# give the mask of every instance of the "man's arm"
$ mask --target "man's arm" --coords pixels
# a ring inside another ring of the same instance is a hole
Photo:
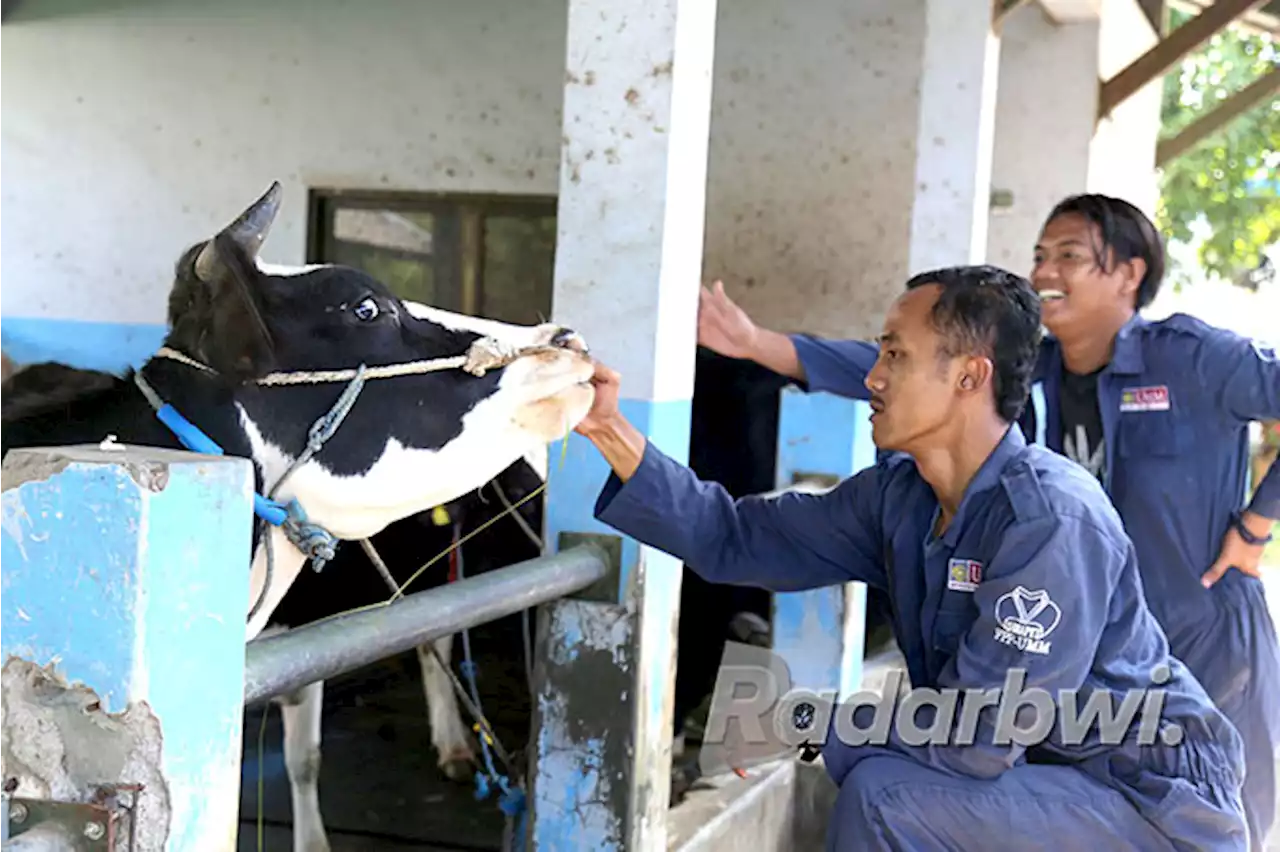
[[[698,343],[723,356],[751,360],[770,370],[800,383],[809,392],[822,391],[854,399],[870,399],[864,381],[879,356],[878,346],[867,342],[826,340],[799,334],[788,335],[760,327],[725,294],[722,283],[717,281],[711,289],[703,288],[700,295],[698,323]]]
[[[623,533],[677,557],[709,582],[759,586],[774,591],[794,591],[858,580],[880,588],[884,587],[878,507],[882,469],[869,468],[827,493],[818,495],[789,492],[773,497],[750,496],[736,501],[717,483],[701,481],[691,470],[664,455],[619,415],[585,433],[614,468],[597,500],[595,518]]]
[[[1204,338],[1197,368],[1205,387],[1217,388],[1219,406],[1230,418],[1243,422],[1280,418],[1280,357],[1276,349],[1225,330],[1217,329]],[[1254,514],[1270,521],[1280,520],[1280,464],[1273,464],[1259,485],[1248,509]],[[1255,534],[1265,535],[1272,524],[1262,523],[1267,529],[1254,529]]]
[[[1006,727],[1002,732],[1008,741],[1001,746],[995,737],[1001,719],[998,701],[1004,694],[1009,669],[1023,670],[1022,693],[1037,687],[1057,698],[1060,690],[1081,687],[1093,663],[1108,615],[1115,582],[1131,558],[1121,539],[1076,516],[1049,516],[1010,525],[994,558],[986,566],[973,600],[979,614],[960,638],[956,653],[940,674],[938,689],[959,692],[953,711],[948,710],[940,722],[945,738],[933,736],[937,706],[923,705],[916,717],[916,729],[930,733],[928,743],[917,745],[904,742],[898,724],[891,723],[888,747],[930,766],[963,776],[992,779],[1023,761],[1024,748]],[[828,745],[823,755],[837,783],[869,750]],[[1027,732],[1037,726],[1033,704],[1017,706],[1016,727]],[[858,726],[866,730],[871,724],[858,716]],[[981,702],[982,692],[988,690],[993,700]]]

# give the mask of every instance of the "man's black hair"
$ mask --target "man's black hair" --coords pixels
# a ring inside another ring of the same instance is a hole
[[[994,367],[993,385],[997,412],[1004,421],[1013,422],[1020,416],[1030,393],[1032,375],[1037,362],[1042,335],[1040,299],[1028,280],[1012,272],[988,265],[950,267],[924,272],[912,277],[906,284],[907,290],[930,284],[940,285],[941,292],[931,311],[932,323],[943,339],[939,356],[945,358],[973,354],[991,357]]]
[[[1094,259],[1099,268],[1110,273],[1116,264],[1139,258],[1146,263],[1146,272],[1138,288],[1135,307],[1140,310],[1148,306],[1156,298],[1163,280],[1166,265],[1164,245],[1154,225],[1142,211],[1125,200],[1101,194],[1080,194],[1067,197],[1056,205],[1045,220],[1045,224],[1062,215],[1077,214],[1098,228],[1102,244],[1093,246]],[[1114,263],[1108,266],[1107,259],[1108,249],[1112,253]]]

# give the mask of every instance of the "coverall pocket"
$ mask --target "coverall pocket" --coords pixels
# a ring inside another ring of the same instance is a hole
[[[943,610],[938,613],[934,622],[932,636],[932,643],[934,648],[945,653],[950,656],[955,654],[969,625],[973,620],[973,616],[966,610],[959,611],[949,610]]]
[[[1193,425],[1169,412],[1139,412],[1121,415],[1117,436],[1117,450],[1120,456],[1128,458],[1177,456],[1187,452],[1194,442]]]

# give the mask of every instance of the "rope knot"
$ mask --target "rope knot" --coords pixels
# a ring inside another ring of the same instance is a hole
[[[491,337],[483,337],[473,343],[468,350],[462,367],[466,372],[479,377],[491,369],[504,367],[520,356],[522,350]]]
[[[287,516],[281,527],[289,541],[311,560],[313,570],[319,572],[335,556],[338,540],[321,526],[309,522],[299,502],[294,498],[287,506]]]

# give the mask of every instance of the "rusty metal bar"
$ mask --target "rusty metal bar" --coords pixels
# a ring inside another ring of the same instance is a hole
[[[1263,4],[1267,0],[1217,0],[1214,4],[1173,30],[1153,47],[1117,74],[1100,85],[1098,117],[1105,118],[1119,105],[1239,17]]]
[[[1273,93],[1280,90],[1280,67],[1273,65],[1253,82],[1221,101],[1217,105],[1173,136],[1158,142],[1155,163],[1158,168],[1176,158],[1219,130],[1239,116],[1260,104]]]
[[[330,678],[454,633],[580,591],[605,577],[608,557],[597,545],[583,544],[552,555],[532,559],[436,588],[412,594],[385,606],[359,611],[294,629],[284,634],[253,640],[246,645],[245,705],[290,692],[315,681]]]

